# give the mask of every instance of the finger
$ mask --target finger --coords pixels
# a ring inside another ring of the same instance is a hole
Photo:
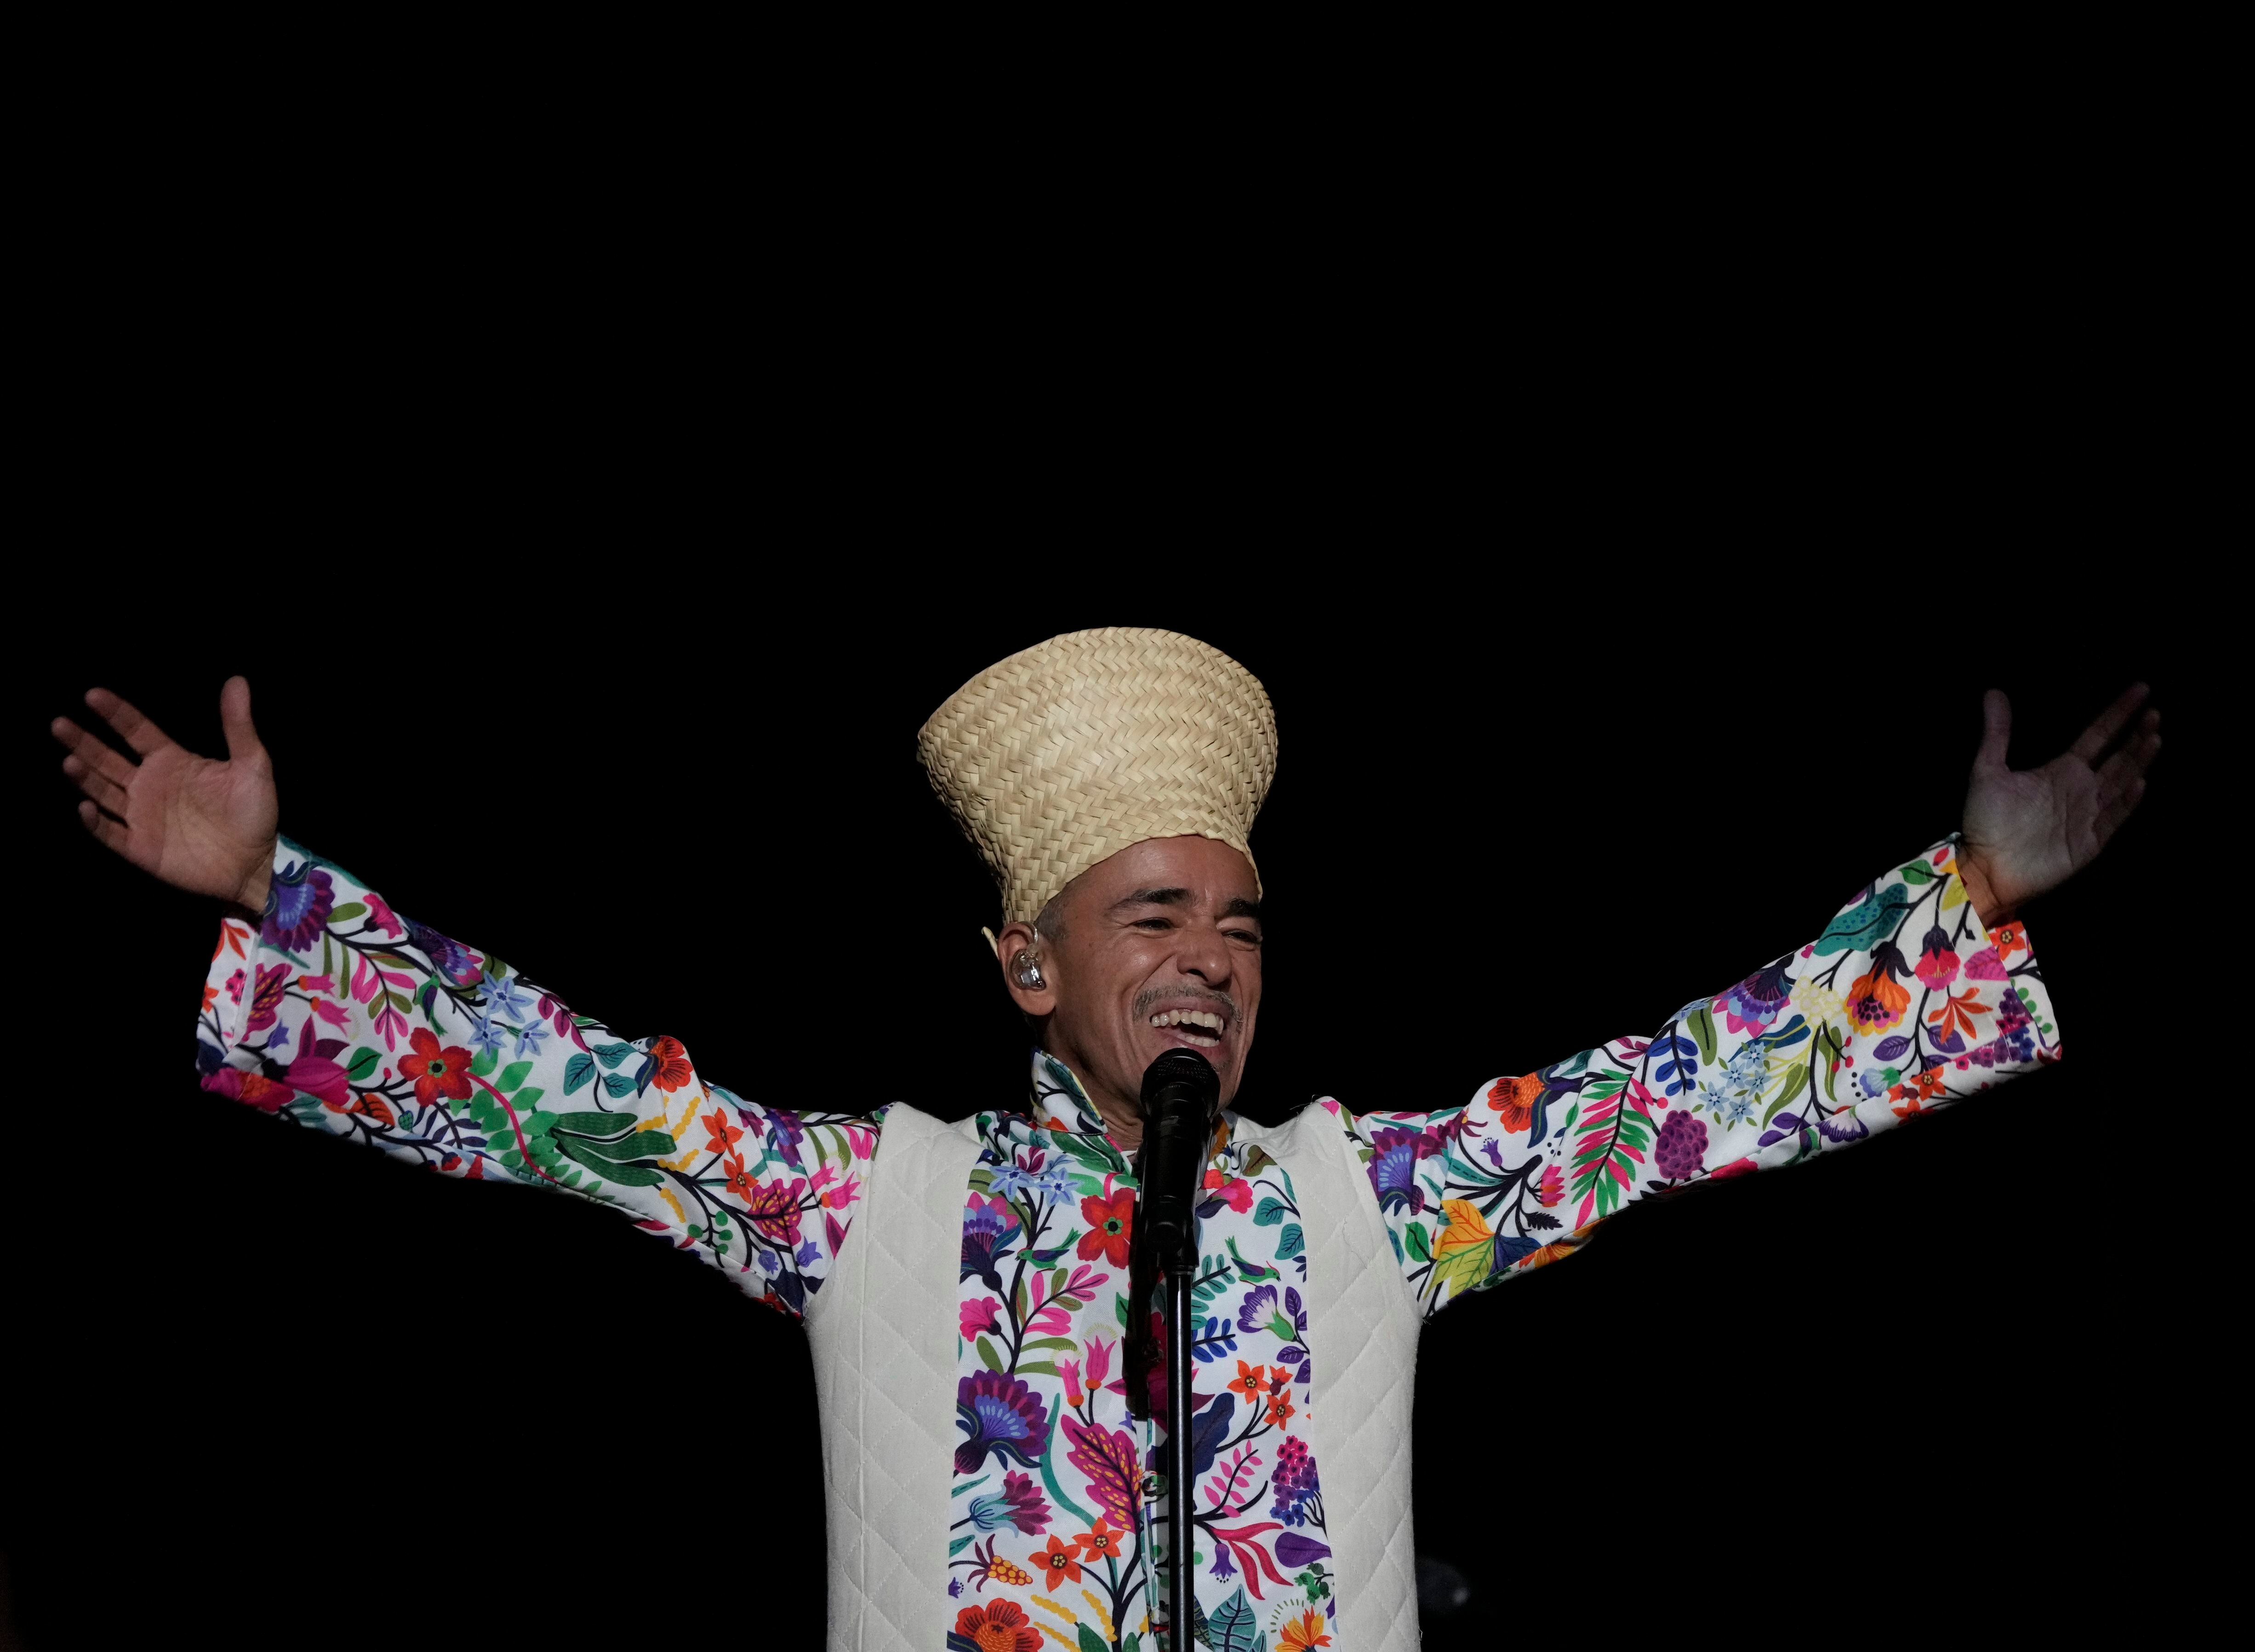
[[[2008,698],[2002,690],[1990,689],[1984,693],[1985,733],[1974,761],[1975,769],[2006,770],[2011,723],[2011,710]]]
[[[2095,765],[2099,756],[2150,692],[2149,685],[2139,683],[2134,684],[2093,721],[2070,748],[2070,754],[2087,765]]]
[[[172,743],[161,729],[130,704],[107,689],[97,688],[88,690],[85,697],[88,705],[104,719],[137,753],[145,756]]]
[[[126,854],[130,835],[126,827],[102,812],[91,800],[82,799],[79,805],[80,818],[90,831],[107,846],[123,855]]]
[[[102,739],[64,718],[57,718],[51,725],[51,733],[81,762],[121,786],[130,784],[136,766]]]
[[[2102,765],[2097,772],[2101,797],[2112,797],[2125,790],[2131,781],[2144,773],[2161,748],[2161,740],[2157,733],[2146,732],[2128,742]]]
[[[81,791],[98,805],[114,814],[122,816],[125,813],[127,798],[123,788],[96,772],[74,756],[66,756],[62,763],[63,771],[76,781]]]
[[[221,717],[230,760],[241,762],[263,752],[251,718],[249,689],[246,678],[239,675],[229,678],[222,688],[221,699]]]
[[[2094,822],[2093,831],[2097,845],[2102,847],[2138,805],[2146,791],[2146,783],[2142,776],[2131,780],[2126,788],[2102,807]]]

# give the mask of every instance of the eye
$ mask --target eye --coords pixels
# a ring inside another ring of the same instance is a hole
[[[1258,934],[1240,930],[1224,931],[1229,938],[1254,946],[1260,946],[1263,938]]]
[[[1170,920],[1163,917],[1149,917],[1135,921],[1135,927],[1144,928],[1165,929],[1172,927]]]

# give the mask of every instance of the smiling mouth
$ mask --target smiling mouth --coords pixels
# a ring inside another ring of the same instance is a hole
[[[1165,1010],[1149,1016],[1149,1023],[1153,1028],[1175,1032],[1184,1042],[1195,1048],[1205,1049],[1219,1048],[1226,1023],[1222,1016],[1213,1012],[1193,1010]]]

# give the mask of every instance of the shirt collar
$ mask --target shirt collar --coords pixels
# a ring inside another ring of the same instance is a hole
[[[1031,1051],[1029,1106],[1029,1119],[1034,1129],[1074,1135],[1101,1145],[1120,1159],[1121,1170],[1126,1171],[1130,1153],[1107,1133],[1100,1112],[1067,1065],[1049,1052],[1037,1048]]]

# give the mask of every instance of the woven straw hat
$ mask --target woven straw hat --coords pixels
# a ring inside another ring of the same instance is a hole
[[[937,791],[994,874],[1001,887],[1004,921],[1030,920],[1074,877],[1122,848],[1154,838],[1197,834],[1220,840],[1252,858],[1247,838],[1276,770],[1277,734],[1273,707],[1257,678],[1223,652],[1190,636],[1153,629],[1108,628],[1059,635],[999,662],[966,684],[932,714],[917,735],[918,755]]]

